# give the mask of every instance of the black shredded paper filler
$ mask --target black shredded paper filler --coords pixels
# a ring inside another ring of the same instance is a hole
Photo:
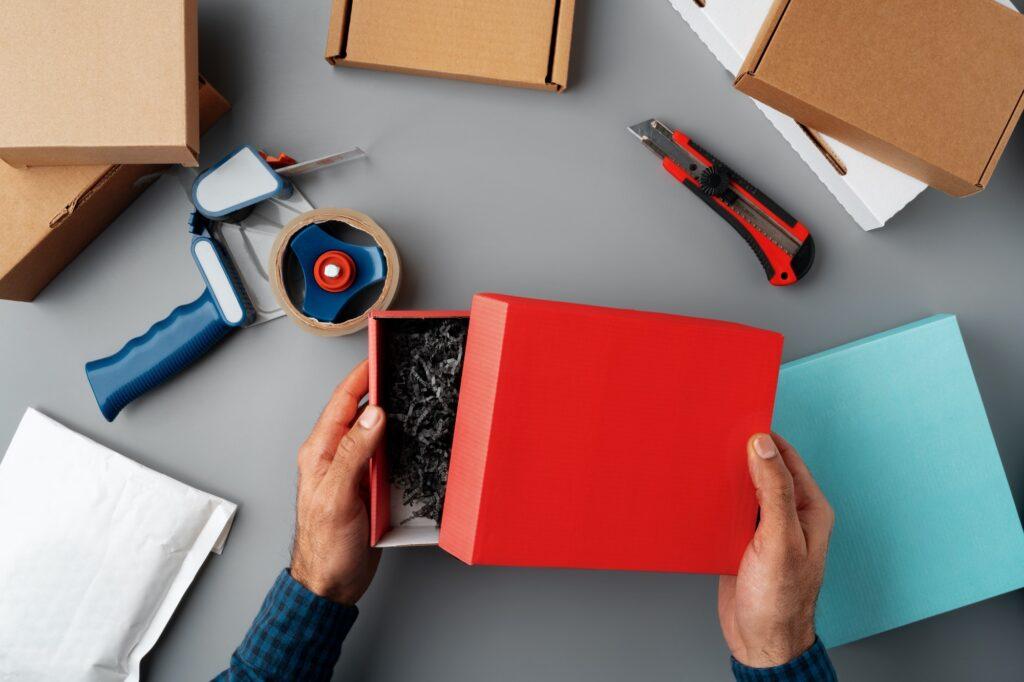
[[[403,491],[403,503],[412,510],[411,516],[399,522],[404,523],[414,518],[428,518],[440,523],[444,500],[469,319],[457,318],[421,319],[381,319],[379,335],[381,356],[379,379],[381,405],[387,416],[386,450],[392,484]]]

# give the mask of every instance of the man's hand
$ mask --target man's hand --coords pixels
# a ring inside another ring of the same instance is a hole
[[[338,386],[310,435],[298,452],[299,473],[296,528],[291,567],[291,576],[314,593],[342,604],[354,605],[369,586],[379,562],[380,552],[369,547],[369,523],[363,489],[367,464],[384,432],[384,414],[380,408],[368,405],[353,424],[360,401],[368,391],[368,369],[365,360]]]
[[[733,657],[748,667],[765,668],[783,664],[797,657],[815,643],[814,610],[823,575],[830,534],[834,519],[833,511],[802,460],[790,444],[777,435],[757,434],[748,442],[748,463],[760,506],[760,522],[741,562],[738,575],[720,577],[718,608],[722,630]]]

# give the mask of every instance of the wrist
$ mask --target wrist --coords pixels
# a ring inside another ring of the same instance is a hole
[[[334,580],[322,575],[303,562],[300,557],[294,556],[289,572],[293,579],[314,594],[344,606],[354,606],[357,599]]]
[[[745,642],[739,649],[731,652],[734,658],[743,665],[752,668],[770,668],[783,665],[797,658],[813,646],[817,638],[812,624],[797,628],[793,630]]]
[[[785,663],[767,668],[757,668],[746,666],[733,657],[731,666],[736,682],[777,682],[801,680],[814,680],[818,682],[836,682],[838,678],[822,642],[816,638],[810,647],[796,657]]]

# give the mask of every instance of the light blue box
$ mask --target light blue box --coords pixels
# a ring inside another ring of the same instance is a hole
[[[826,646],[837,646],[1024,587],[1024,535],[955,316],[940,315],[783,365],[781,373],[773,427],[796,446],[837,513],[817,614],[817,629]]]

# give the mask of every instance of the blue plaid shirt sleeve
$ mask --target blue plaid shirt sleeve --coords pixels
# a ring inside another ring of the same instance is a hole
[[[735,658],[731,659],[733,675],[738,682],[836,682],[837,676],[822,642],[816,638],[814,644],[801,655],[788,663],[770,668],[752,668],[739,663]]]
[[[341,652],[342,643],[358,616],[357,607],[338,604],[313,593],[292,578],[288,570],[283,570],[278,576],[242,643],[232,656],[229,669],[215,677],[215,682],[283,682],[292,680],[329,681]]]

